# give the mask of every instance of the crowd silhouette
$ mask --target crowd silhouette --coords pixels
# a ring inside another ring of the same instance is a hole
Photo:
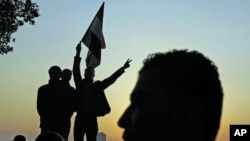
[[[138,80],[134,89],[131,95],[131,103],[119,120],[118,125],[125,130],[123,136],[124,141],[150,141],[155,140],[178,141],[188,140],[197,141],[215,141],[220,124],[223,100],[223,92],[217,68],[213,62],[198,51],[178,50],[174,50],[163,53],[150,54],[144,61],[143,66],[139,72]],[[68,137],[71,125],[70,121],[74,112],[76,112],[74,127],[74,141],[83,141],[85,136],[88,141],[96,141],[96,137],[98,130],[98,126],[97,117],[104,116],[110,112],[110,108],[104,92],[104,90],[114,83],[125,71],[130,65],[131,60],[129,59],[116,71],[104,80],[94,80],[95,73],[94,68],[87,67],[84,71],[84,77],[82,77],[80,69],[81,57],[80,58],[81,48],[80,42],[76,47],[76,53],[73,64],[73,71],[65,68],[62,72],[60,66],[51,66],[48,72],[50,77],[49,82],[38,89],[37,102],[37,111],[40,117],[40,124],[41,132],[35,141],[43,141],[47,140],[56,141],[68,141]],[[72,76],[72,71],[75,85],[75,88],[71,86],[69,82]]]
[[[37,109],[38,113],[40,116],[40,123],[41,133],[48,131],[53,131],[58,133],[62,135],[66,141],[68,139],[68,135],[70,130],[70,120],[72,115],[74,111],[74,98],[75,92],[74,88],[69,86],[67,80],[71,77],[67,76],[67,71],[64,71],[63,76],[62,73],[61,68],[58,66],[52,66],[49,70],[49,77],[50,75],[49,83],[42,86],[38,89],[37,102]],[[64,79],[59,79],[62,77]]]
[[[37,111],[40,117],[40,122],[41,134],[48,132],[54,132],[59,134],[67,141],[70,130],[71,125],[70,121],[72,116],[75,111],[76,113],[74,128],[74,141],[83,141],[86,134],[87,141],[96,141],[98,129],[97,117],[107,115],[111,110],[105,95],[104,90],[114,83],[125,71],[125,69],[129,68],[132,60],[128,59],[122,67],[121,67],[110,76],[105,79],[101,81],[100,80],[94,81],[95,72],[94,69],[95,68],[87,67],[84,72],[84,77],[83,79],[80,70],[81,56],[80,58],[81,46],[80,42],[76,47],[76,54],[74,58],[73,67],[73,73],[75,88],[70,85],[69,81],[71,80],[72,72],[70,69],[64,69],[62,72],[60,66],[51,66],[48,72],[50,77],[48,84],[43,85],[38,89],[37,102]]]

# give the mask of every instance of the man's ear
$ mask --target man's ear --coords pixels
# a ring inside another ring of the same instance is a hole
[[[190,128],[190,126],[196,122],[201,121],[202,109],[202,104],[200,99],[196,97],[192,97],[190,98],[185,98],[181,100],[175,105],[174,110],[172,116],[173,123],[175,123],[177,128]]]

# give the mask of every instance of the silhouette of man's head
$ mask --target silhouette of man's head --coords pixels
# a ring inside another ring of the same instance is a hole
[[[188,140],[197,141],[214,141],[216,137],[219,127],[222,108],[223,94],[218,72],[216,67],[211,60],[205,57],[200,53],[196,51],[179,50],[176,50],[165,53],[159,53],[150,55],[147,59],[144,60],[144,65],[139,72],[139,77],[135,87],[131,95],[131,103],[118,122],[119,126],[125,129],[123,137],[125,141],[148,140],[161,140],[161,138],[165,138],[165,140],[176,141]]]
[[[59,80],[61,76],[61,68],[58,66],[52,66],[51,68],[50,66],[49,72],[50,80]]]
[[[62,81],[65,82],[69,82],[71,80],[72,72],[70,69],[64,69],[62,72]]]
[[[85,79],[93,79],[95,75],[95,70],[93,68],[89,67],[88,66],[85,70],[84,77],[85,75]]]
[[[21,135],[16,135],[13,140],[14,141],[26,141],[26,140],[25,136]]]
[[[65,139],[59,134],[55,132],[49,131],[45,132],[44,132],[40,134],[39,134],[35,140],[36,141],[65,141]]]

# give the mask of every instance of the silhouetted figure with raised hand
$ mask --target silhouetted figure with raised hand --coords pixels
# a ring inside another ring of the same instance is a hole
[[[61,74],[61,68],[58,66],[52,66],[49,70],[49,77],[50,75],[49,83],[42,86],[38,89],[37,102],[37,111],[40,116],[40,123],[41,133],[48,131],[53,131],[58,133],[62,135],[66,141],[67,141],[68,136],[69,132],[69,121],[72,114],[72,109],[69,107],[72,107],[72,103],[69,98],[66,90],[67,88],[62,83],[60,80]]]
[[[82,78],[80,71],[80,64],[81,60],[80,56],[81,48],[81,44],[79,43],[76,48],[76,55],[74,59],[73,69],[73,73],[77,94],[77,114],[75,119],[74,132],[74,141],[83,141],[84,139],[85,133],[86,135],[87,141],[96,141],[96,137],[98,130],[97,116],[102,116],[106,113],[103,114],[99,112],[100,102],[98,100],[100,96],[105,96],[104,90],[116,81],[116,79],[122,75],[124,73],[125,69],[129,67],[130,65],[131,60],[128,59],[125,63],[125,64],[109,77],[105,79],[102,81],[95,81],[94,83],[94,76],[95,76],[93,68],[87,68],[85,69],[84,78]]]
[[[12,141],[26,141],[26,139],[24,135],[16,135]]]
[[[219,78],[217,68],[212,61],[205,57],[200,53],[196,51],[179,50],[175,50],[164,53],[151,54],[144,62],[144,65],[139,72],[139,77],[135,87],[131,95],[131,103],[118,122],[119,126],[125,129],[123,136],[124,141],[158,141],[162,140],[167,141],[215,141],[217,133],[219,128],[222,109],[223,96],[223,92]]]

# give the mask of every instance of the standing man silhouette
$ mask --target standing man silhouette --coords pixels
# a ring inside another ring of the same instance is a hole
[[[97,105],[99,104],[97,101],[97,95],[100,94],[105,95],[104,92],[105,89],[115,82],[117,78],[121,76],[130,65],[131,60],[129,58],[125,63],[125,64],[109,77],[105,79],[102,81],[95,81],[94,83],[94,69],[89,67],[85,69],[84,78],[82,78],[80,71],[80,64],[81,60],[80,56],[81,48],[81,44],[79,43],[76,48],[76,55],[74,59],[73,69],[73,73],[77,94],[77,114],[75,119],[74,132],[74,141],[83,141],[84,139],[84,135],[86,134],[87,141],[96,141],[97,131],[98,133],[98,127],[97,118],[98,114]]]
[[[40,123],[41,133],[48,132],[46,131],[51,131],[56,132],[62,135],[66,141],[67,141],[69,132],[70,125],[70,118],[73,112],[72,111],[72,102],[69,97],[69,93],[67,92],[67,88],[60,80],[62,73],[61,68],[58,66],[52,66],[49,70],[49,77],[50,75],[49,83],[42,86],[38,89],[37,102],[37,111],[40,117]]]
[[[61,82],[64,90],[62,91],[64,92],[63,95],[65,103],[64,105],[65,113],[65,118],[63,122],[64,127],[65,135],[64,137],[66,141],[68,140],[68,136],[70,131],[71,122],[71,118],[75,109],[75,104],[76,92],[74,88],[70,85],[70,81],[72,76],[72,71],[69,69],[65,69],[62,71]]]

